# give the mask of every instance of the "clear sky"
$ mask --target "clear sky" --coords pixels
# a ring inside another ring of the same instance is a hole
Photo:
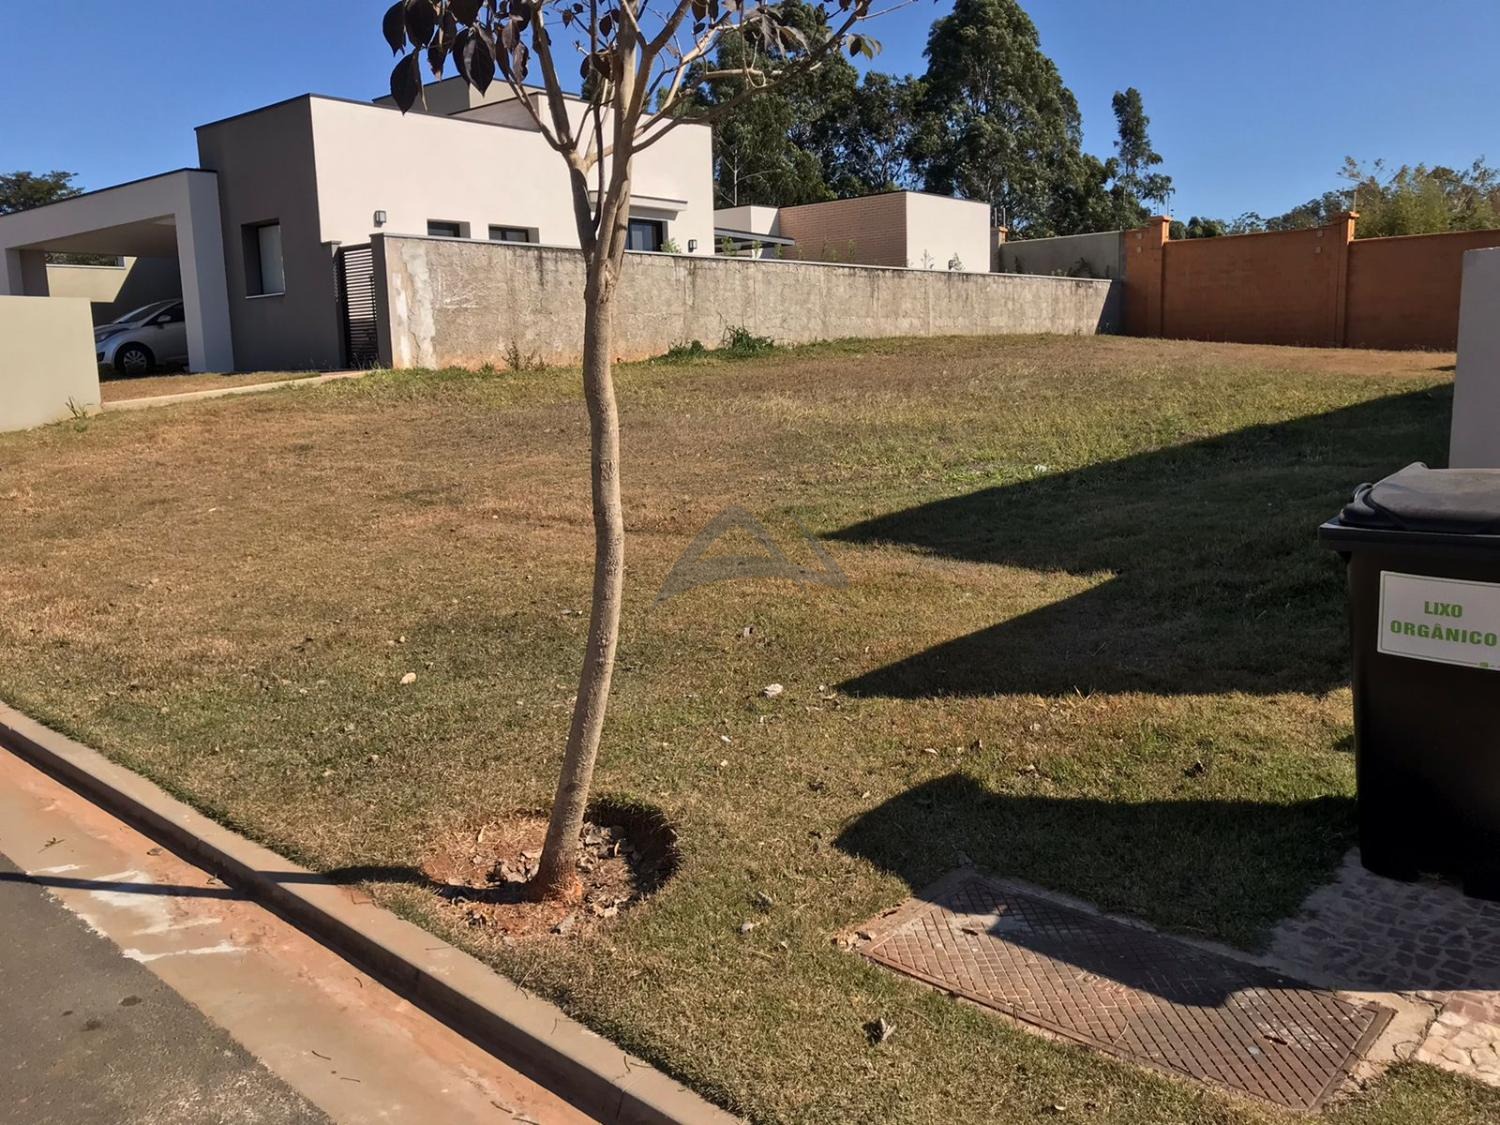
[[[1113,137],[1111,93],[1132,84],[1142,89],[1156,147],[1176,181],[1175,214],[1232,218],[1247,210],[1275,214],[1336,186],[1342,157],[1466,165],[1481,154],[1500,164],[1500,1],[1487,0],[1031,0],[1026,6],[1083,111],[1087,149],[1107,156]],[[5,38],[26,48],[8,52],[0,84],[0,171],[66,169],[90,189],[197,163],[193,126],[308,91],[362,99],[384,92],[392,59],[378,32],[385,0],[89,0],[26,4],[7,2]],[[885,47],[873,66],[896,73],[921,71],[927,28],[952,0],[918,0],[870,25]],[[70,65],[85,77],[70,82]]]

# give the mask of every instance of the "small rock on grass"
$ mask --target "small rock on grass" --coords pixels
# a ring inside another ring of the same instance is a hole
[[[745,921],[739,926],[738,931],[742,936],[748,934],[755,929],[757,924],[752,921]]]
[[[762,690],[762,695],[768,699],[775,699],[784,693],[784,686],[779,683],[769,683]]]
[[[577,921],[577,916],[575,912],[566,916],[553,926],[552,933],[560,935],[566,935],[573,929]]]
[[[418,675],[414,672],[407,672],[401,677],[400,682],[401,686],[406,686],[415,683]]]

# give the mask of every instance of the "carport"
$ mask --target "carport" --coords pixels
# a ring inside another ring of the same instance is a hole
[[[0,294],[47,297],[46,253],[67,252],[144,257],[177,257],[180,269],[191,371],[229,371],[234,365],[216,172],[185,169],[99,190],[0,218]]]

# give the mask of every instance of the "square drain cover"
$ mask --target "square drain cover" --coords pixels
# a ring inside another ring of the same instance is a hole
[[[965,870],[951,874],[892,913],[865,927],[855,947],[867,958],[992,1009],[1124,1059],[1227,1088],[1286,1108],[1317,1109],[1390,1019],[1389,1009],[1356,1002],[1155,932],[1056,902],[1031,890]]]

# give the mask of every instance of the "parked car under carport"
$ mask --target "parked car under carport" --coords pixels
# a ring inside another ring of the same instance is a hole
[[[159,367],[184,365],[189,361],[183,300],[175,298],[154,302],[132,311],[112,322],[95,328],[96,359],[101,367],[122,375],[143,375]]]

